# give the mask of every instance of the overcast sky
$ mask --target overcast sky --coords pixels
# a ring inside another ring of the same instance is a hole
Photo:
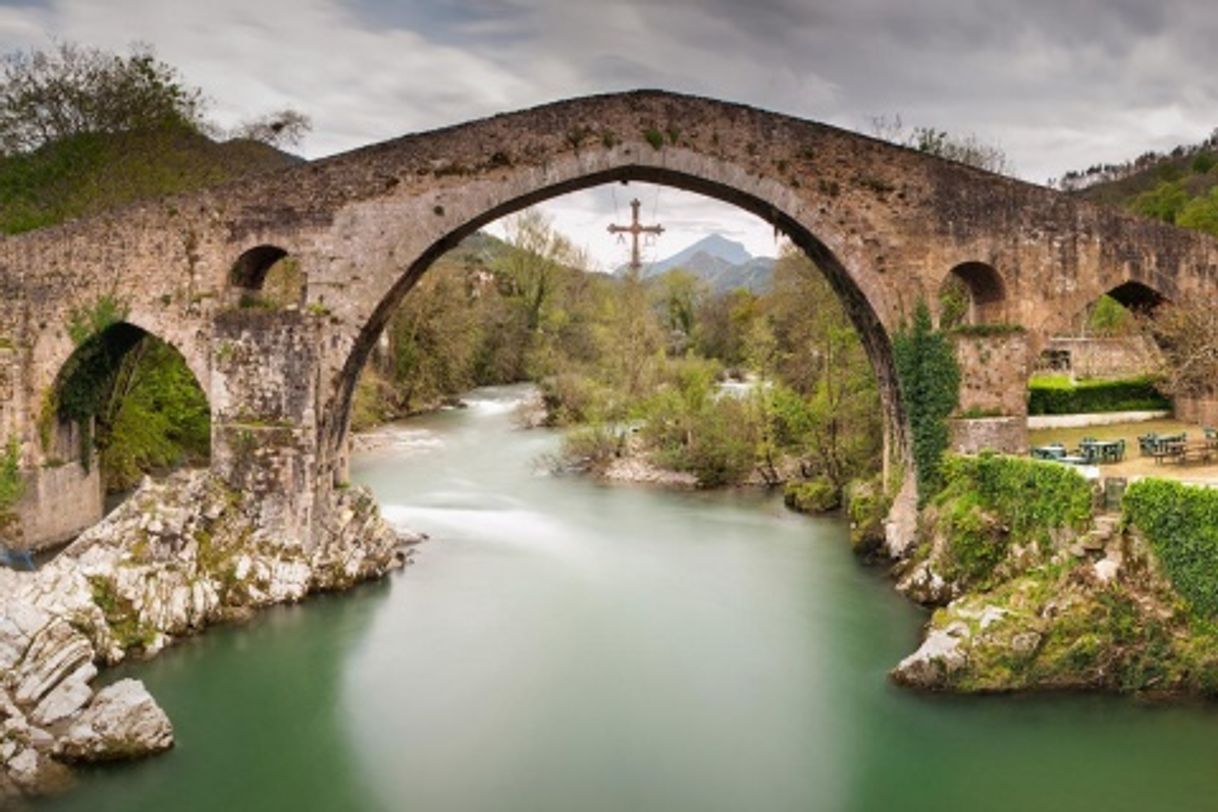
[[[635,2],[551,0],[0,0],[0,45],[5,50],[46,44],[50,35],[121,51],[134,40],[146,41],[212,98],[214,118],[224,125],[287,105],[310,114],[315,129],[300,151],[313,158],[407,133],[575,95],[652,86],[713,96],[866,131],[873,116],[898,114],[910,125],[930,125],[1002,145],[1021,177],[1039,182],[1073,168],[1200,140],[1218,125],[1218,3],[1208,0],[646,0]],[[774,241],[767,227],[741,213],[666,189],[659,192],[655,215],[671,226],[654,250],[672,254],[699,234],[687,224],[710,222],[762,254]],[[603,189],[548,206],[562,223],[586,222],[574,236],[604,259],[614,242],[601,232],[614,213],[614,195]],[[649,218],[654,188],[636,184],[616,191],[619,218],[628,215],[628,198],[637,193]]]

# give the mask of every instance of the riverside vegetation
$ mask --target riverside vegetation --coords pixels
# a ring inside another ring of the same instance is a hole
[[[861,342],[826,279],[801,252],[788,247],[776,263],[771,291],[758,295],[742,289],[714,295],[694,274],[678,269],[644,281],[633,275],[592,274],[581,270],[582,259],[539,213],[530,210],[509,221],[507,242],[479,234],[437,262],[390,320],[386,343],[365,370],[356,393],[353,421],[357,429],[452,401],[471,386],[529,380],[538,383],[542,405],[539,422],[568,430],[556,466],[616,478],[677,481],[705,488],[753,484],[786,487],[789,504],[801,510],[828,511],[852,502],[862,542],[875,543],[886,504],[875,476],[880,461],[881,413],[874,375]],[[728,379],[743,383],[725,389]]]

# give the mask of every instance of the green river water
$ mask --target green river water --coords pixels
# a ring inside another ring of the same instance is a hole
[[[72,793],[37,805],[36,810],[148,811],[239,810],[593,810],[1218,810],[1218,706],[1159,706],[1103,696],[968,698],[917,695],[889,685],[885,671],[916,646],[923,612],[895,593],[885,575],[853,560],[841,520],[798,517],[770,496],[673,492],[538,475],[535,460],[558,446],[556,433],[513,430],[508,411],[524,390],[510,387],[472,392],[471,406],[394,426],[392,446],[357,457],[352,476],[375,491],[390,520],[431,533],[411,567],[380,584],[267,612],[246,626],[215,629],[148,662],[109,673],[143,678],[176,723],[178,746],[170,754],[141,763],[88,770]]]

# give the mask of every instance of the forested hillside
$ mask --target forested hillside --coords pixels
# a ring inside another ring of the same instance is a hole
[[[1150,152],[1120,165],[1098,165],[1081,172],[1067,173],[1060,185],[1086,199],[1124,209],[1186,228],[1195,229],[1218,235],[1218,130],[1214,135],[1197,144],[1180,146],[1165,154]]]

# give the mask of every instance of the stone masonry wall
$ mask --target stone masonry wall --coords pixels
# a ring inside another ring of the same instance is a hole
[[[1027,336],[1020,331],[990,335],[955,334],[953,339],[961,375],[960,397],[958,410],[960,414],[978,413],[982,416],[1025,416],[1027,412],[1027,384],[1029,373]]]
[[[949,421],[950,441],[952,450],[957,453],[972,454],[989,451],[1019,455],[1028,453],[1028,431],[1026,417],[993,417],[995,418],[956,419]]]
[[[1070,372],[1078,378],[1118,378],[1153,373],[1162,359],[1154,340],[1145,336],[1135,336],[1082,338],[1076,337],[1052,337],[1046,349],[1070,352]]]
[[[236,309],[223,313],[216,321],[213,349],[212,424],[212,468],[231,486],[259,496],[262,526],[276,529],[280,539],[307,545],[310,540],[314,500],[319,484],[316,480],[316,415],[318,355],[323,317],[307,315],[295,310]]]

